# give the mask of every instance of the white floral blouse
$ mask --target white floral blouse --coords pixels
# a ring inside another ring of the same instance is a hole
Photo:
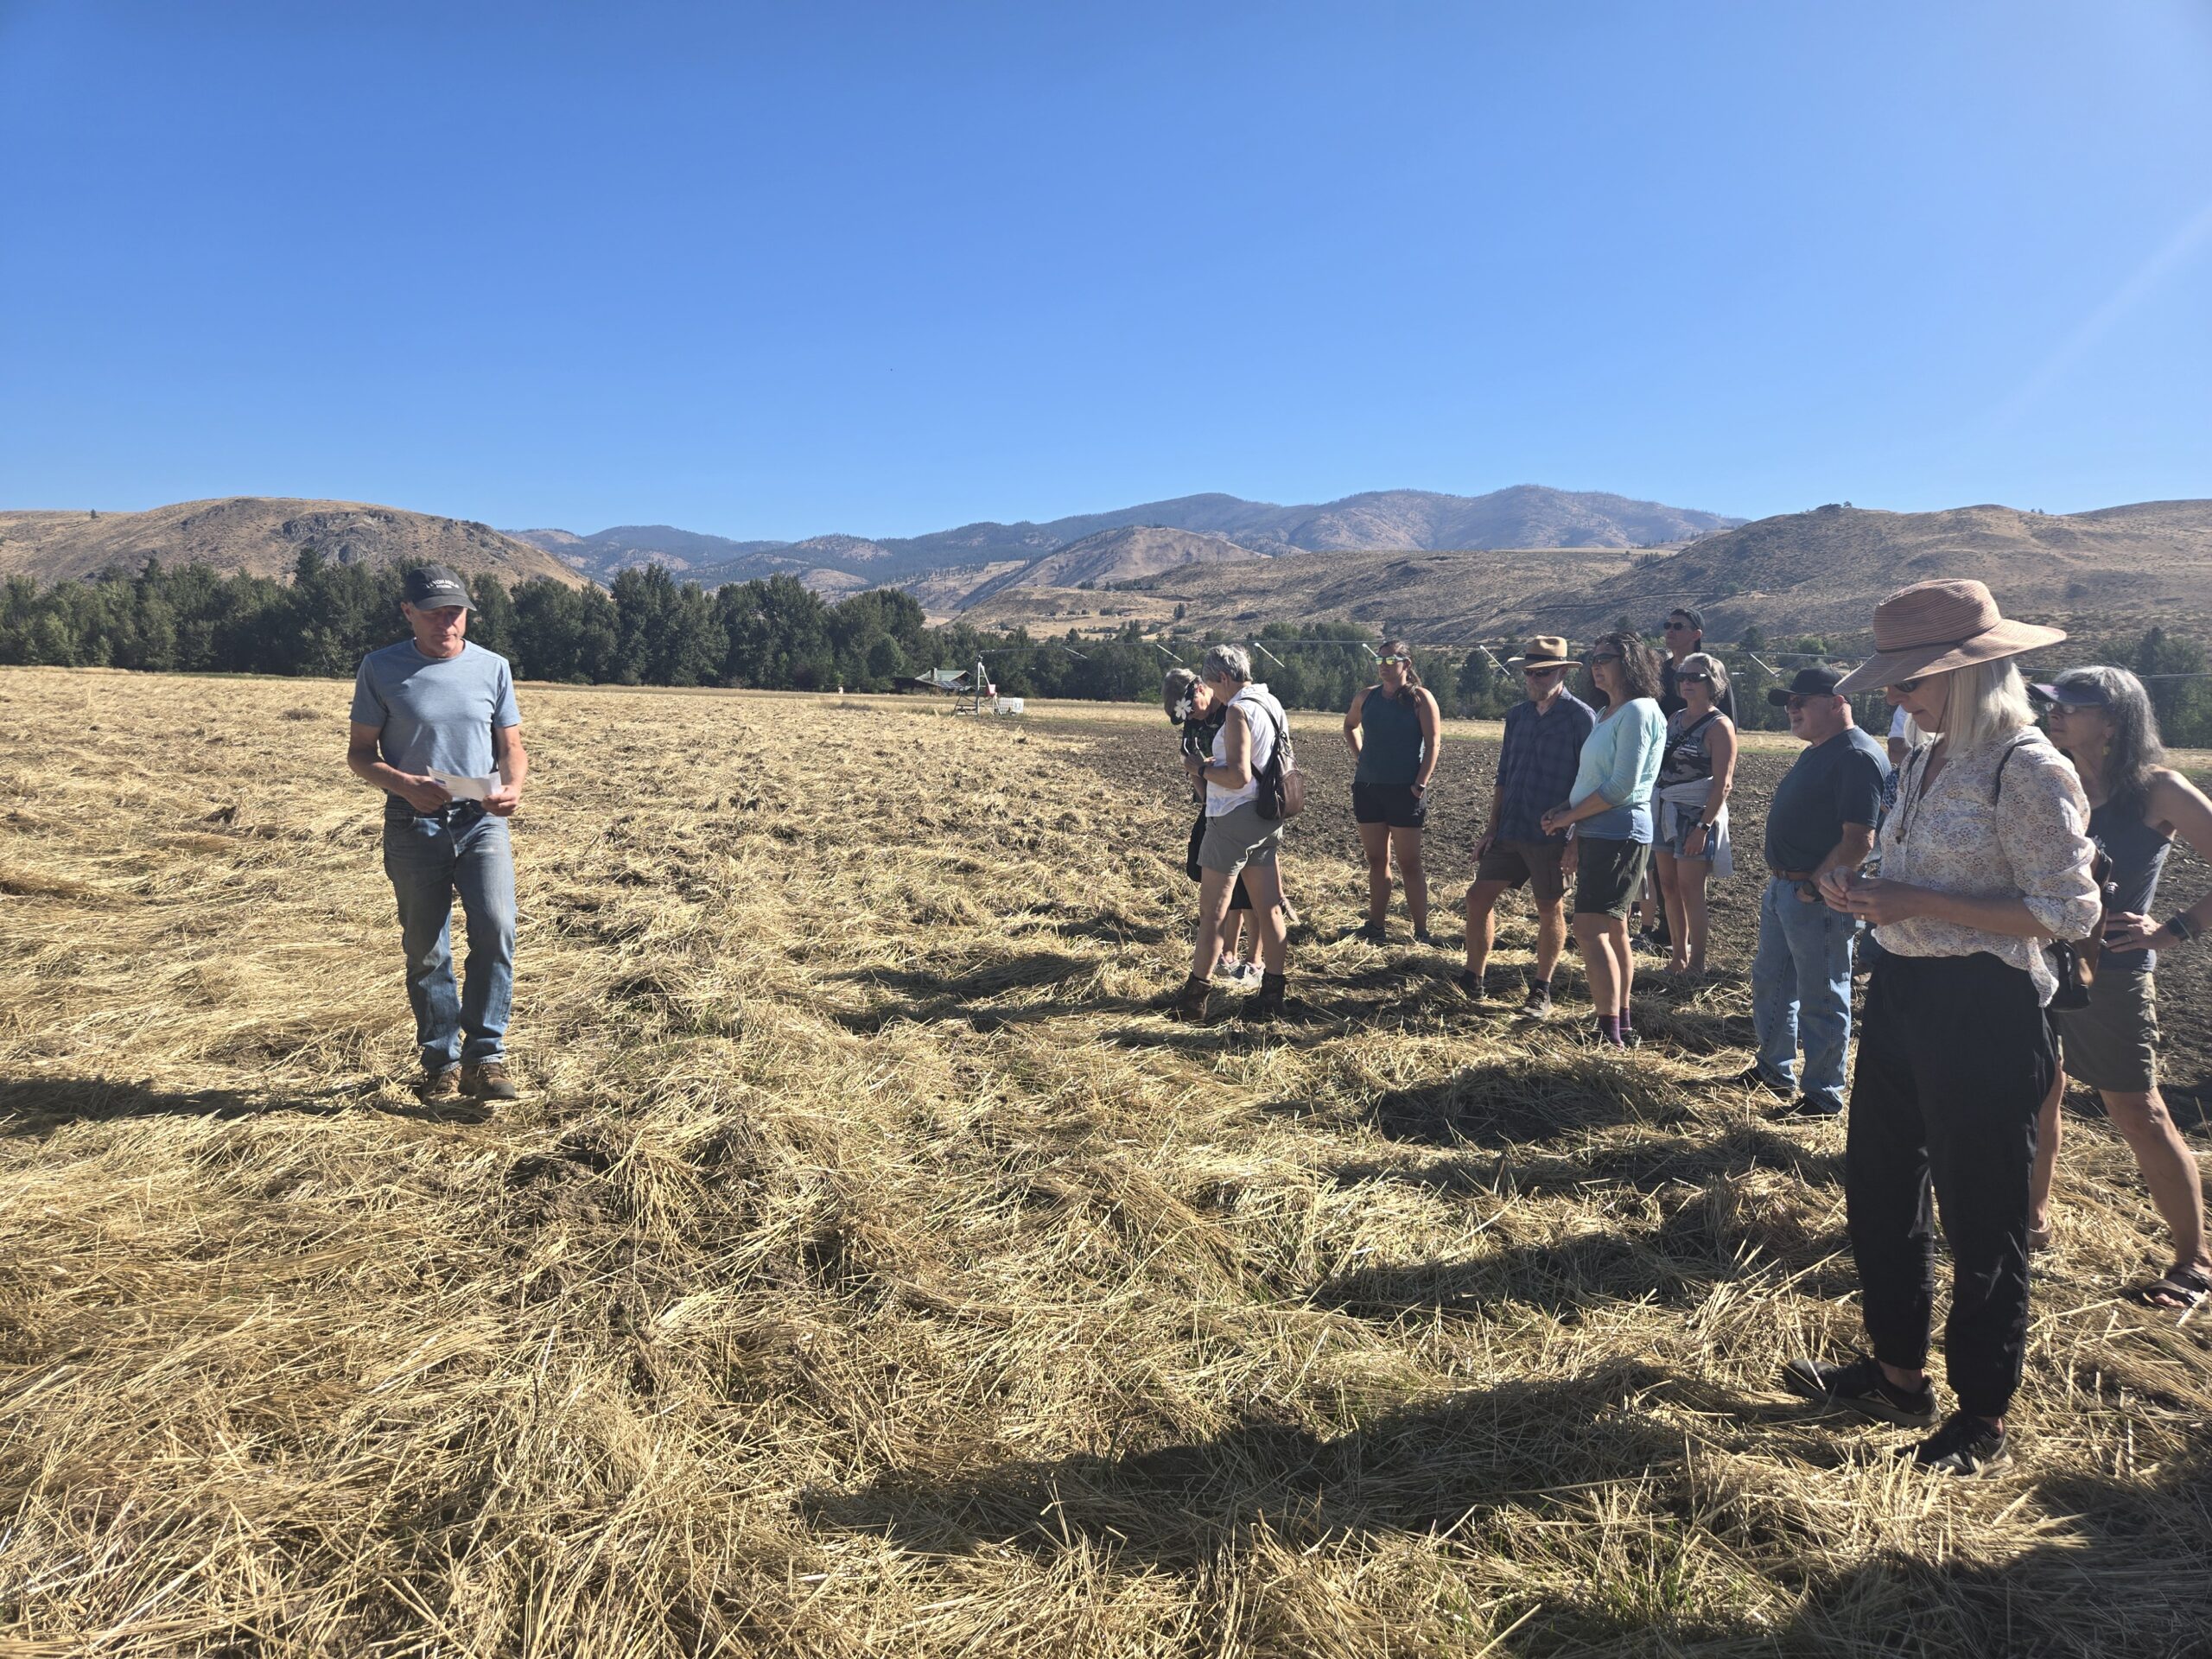
[[[1927,749],[1916,750],[1902,768],[1897,799],[1880,834],[1881,876],[1935,891],[1983,898],[2018,895],[2054,938],[2078,939],[2093,932],[2101,914],[2101,897],[2091,873],[2093,849],[2086,831],[2090,809],[2075,770],[2043,733],[2032,727],[1949,757],[1931,785],[1924,783]],[[2056,977],[2042,943],[1929,918],[1879,925],[1875,935],[1883,949],[1910,957],[1963,956],[1986,951],[2028,973],[2046,1006],[2056,988]]]

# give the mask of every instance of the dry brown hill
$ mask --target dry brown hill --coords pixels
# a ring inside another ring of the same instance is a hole
[[[1623,610],[1639,616],[1657,604],[1699,602],[1715,627],[1732,632],[1750,621],[1771,630],[1847,633],[1867,629],[1875,600],[1902,585],[1940,576],[1972,577],[1987,583],[2010,613],[2120,626],[2160,619],[2212,617],[2212,500],[2142,503],[2072,515],[2049,515],[1987,505],[1929,512],[1897,513],[1834,505],[1763,519],[1696,543],[1665,563],[1633,568],[1592,588],[1587,599],[1606,614]]]
[[[963,609],[1014,588],[1093,588],[1151,576],[1190,566],[1243,563],[1268,556],[1217,535],[1153,525],[1121,527],[1093,534],[1014,570],[978,583],[960,603]]]
[[[1898,586],[1942,575],[1984,580],[2010,613],[2081,629],[2135,630],[2152,620],[2212,622],[2212,501],[2143,503],[2062,517],[1987,505],[1923,513],[1898,513],[1834,506],[1761,520],[1675,550],[1544,550],[1293,555],[1257,565],[1176,570],[1141,583],[1144,596],[1184,604],[1186,622],[1205,627],[1343,618],[1437,641],[1509,639],[1538,628],[1587,636],[1621,615],[1649,629],[1675,604],[1700,606],[1714,639],[1731,639],[1748,624],[1775,632],[1856,636],[1868,630],[1874,601]]]
[[[311,543],[334,563],[384,565],[436,562],[468,574],[492,573],[510,584],[539,576],[580,587],[586,579],[553,554],[479,524],[366,504],[241,496],[178,504],[136,513],[60,511],[0,512],[0,576],[27,574],[42,582],[90,576],[110,566],[135,569],[152,556],[172,567],[200,562],[221,572],[281,576],[290,572],[301,548]]]

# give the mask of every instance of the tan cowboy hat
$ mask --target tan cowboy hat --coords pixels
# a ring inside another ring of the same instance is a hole
[[[1876,607],[1872,626],[1877,655],[1845,677],[1834,689],[1842,695],[2010,657],[2065,639],[2064,630],[2005,620],[1986,584],[1974,580],[1936,580],[1910,585],[1891,594]]]
[[[1526,642],[1523,653],[1507,659],[1509,665],[1580,665],[1580,660],[1572,655],[1567,639],[1555,636],[1534,636]]]

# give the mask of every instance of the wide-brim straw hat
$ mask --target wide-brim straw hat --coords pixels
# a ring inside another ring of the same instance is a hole
[[[1876,655],[1845,677],[1834,689],[1840,695],[2011,657],[2065,639],[2065,631],[2004,619],[1986,584],[1974,580],[1936,580],[1915,584],[1894,592],[1877,606],[1872,623]]]
[[[1571,653],[1567,641],[1560,636],[1535,636],[1527,640],[1522,654],[1507,658],[1508,665],[1532,664],[1538,666],[1561,665],[1580,666],[1580,660]]]

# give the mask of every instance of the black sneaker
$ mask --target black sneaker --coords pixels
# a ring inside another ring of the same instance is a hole
[[[1414,930],[1413,936],[1414,943],[1418,945],[1429,948],[1437,948],[1437,941],[1426,928]]]
[[[1741,1087],[1756,1087],[1777,1098],[1787,1098],[1789,1092],[1789,1085],[1777,1084],[1769,1078],[1759,1065],[1755,1065],[1740,1073],[1732,1075],[1724,1080],[1730,1084]]]
[[[1361,925],[1351,937],[1372,944],[1380,945],[1387,943],[1387,931],[1383,923],[1368,922]]]
[[[1631,1049],[1640,1047],[1643,1044],[1643,1037],[1634,1027],[1624,1024],[1621,1033],[1621,1046]]]
[[[1466,1000],[1480,1003],[1487,999],[1486,985],[1484,979],[1471,970],[1464,969],[1455,976],[1454,984]]]
[[[2002,1471],[2010,1463],[2005,1432],[2000,1427],[1964,1411],[1954,1413],[1936,1432],[1913,1449],[1911,1455],[1916,1466],[1932,1473],[1975,1477]]]
[[[1784,1378],[1789,1387],[1824,1405],[1847,1407],[1876,1420],[1915,1427],[1928,1427],[1936,1421],[1936,1407],[1933,1387],[1924,1380],[1916,1394],[1899,1389],[1888,1382],[1878,1362],[1869,1355],[1843,1365],[1823,1365],[1806,1357],[1793,1358],[1784,1367]]]
[[[1840,1103],[1830,1104],[1808,1096],[1800,1095],[1773,1116],[1778,1118],[1823,1119],[1841,1116],[1844,1109]]]
[[[1548,1018],[1553,1011],[1553,1004],[1549,989],[1542,988],[1531,988],[1520,1011],[1521,1017],[1529,1020],[1541,1020]]]

